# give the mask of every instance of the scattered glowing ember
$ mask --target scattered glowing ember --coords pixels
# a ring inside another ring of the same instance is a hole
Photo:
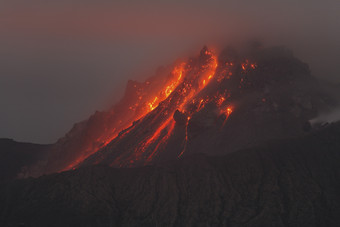
[[[115,127],[111,131],[96,138],[96,146],[91,146],[85,149],[84,155],[78,158],[69,165],[65,170],[75,168],[88,157],[107,145],[113,141],[118,141],[130,133],[135,131],[137,120],[141,121],[149,116],[153,116],[150,125],[139,138],[136,138],[136,146],[127,157],[118,156],[114,161],[115,165],[122,166],[128,164],[132,164],[143,159],[147,162],[151,162],[156,157],[158,152],[166,147],[168,140],[173,134],[176,122],[173,118],[173,115],[177,109],[186,117],[185,130],[185,137],[181,146],[182,150],[178,156],[181,157],[186,150],[189,138],[188,133],[188,125],[192,116],[206,107],[208,103],[213,103],[220,111],[220,113],[226,115],[222,128],[233,111],[233,107],[229,106],[225,107],[230,96],[230,92],[226,90],[222,91],[217,91],[212,95],[208,95],[204,92],[209,90],[209,84],[213,81],[216,83],[227,82],[232,77],[236,67],[240,67],[242,74],[257,68],[257,64],[247,59],[239,64],[232,62],[225,62],[217,71],[218,65],[217,57],[211,51],[205,50],[204,55],[205,62],[196,67],[190,59],[187,63],[181,63],[175,66],[162,87],[154,90],[150,90],[153,85],[153,81],[149,80],[144,83],[132,84],[134,95],[133,102],[129,102],[129,106],[125,107],[126,113],[120,114],[125,119],[116,120]],[[241,80],[240,87],[243,81],[243,77]]]
[[[247,58],[241,65],[242,69],[244,73],[251,69],[253,70],[257,68],[257,64],[255,63],[250,63],[250,62]]]
[[[231,107],[227,107],[227,108],[221,111],[221,113],[225,115],[226,117],[222,125],[222,129],[224,127],[229,117],[232,113],[233,112],[233,108]]]
[[[158,98],[159,97],[155,97],[153,101],[150,103],[148,103],[150,110],[152,110],[156,107],[155,103],[157,102]]]
[[[179,158],[183,155],[186,150],[188,141],[188,126],[190,119],[190,117],[187,117],[187,120],[185,128],[185,137],[183,150],[181,152],[178,157]]]

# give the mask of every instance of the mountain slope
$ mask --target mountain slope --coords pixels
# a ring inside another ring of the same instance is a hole
[[[85,160],[79,165],[89,165],[101,163],[117,167],[128,166],[140,166],[179,158],[183,155],[189,155],[195,153],[205,153],[209,155],[220,155],[260,144],[272,139],[295,137],[307,133],[302,129],[305,122],[317,116],[319,112],[331,109],[336,103],[332,98],[321,91],[316,80],[311,75],[307,65],[294,57],[290,50],[282,47],[274,47],[255,50],[243,53],[239,53],[230,48],[224,49],[216,60],[216,68],[206,65],[206,58],[214,59],[214,55],[206,54],[207,50],[203,49],[198,57],[189,62],[183,73],[184,81],[177,86],[170,95],[153,110],[137,121],[133,125]],[[209,74],[211,79],[204,82],[204,87],[195,88],[195,84],[200,84],[201,73],[204,73],[204,68],[213,68]]]
[[[0,187],[0,226],[39,226],[340,226],[340,198],[340,124],[338,123],[299,138],[268,143],[262,146],[217,157],[210,157],[203,155],[189,156],[178,161],[163,163],[161,165],[127,169],[123,168],[117,169],[101,166],[92,166],[33,179],[18,180],[9,185]]]
[[[196,153],[204,153],[208,155],[221,155],[265,143],[269,140],[295,137],[309,133],[304,130],[305,123],[322,112],[331,111],[338,104],[334,95],[329,95],[325,85],[321,85],[311,74],[307,65],[293,55],[291,51],[283,47],[273,47],[265,48],[259,46],[238,52],[230,47],[224,49],[217,55],[205,46],[197,56],[158,70],[155,76],[151,77],[144,82],[129,81],[123,99],[107,111],[97,112],[88,119],[75,125],[66,135],[48,149],[47,155],[37,162],[31,162],[22,168],[21,176],[38,176],[96,164],[102,164],[118,167],[136,167],[173,160]]]
[[[28,171],[25,167],[35,165],[40,161],[46,159],[47,153],[51,146],[49,145],[43,145],[28,143],[17,142],[13,140],[9,139],[0,139],[0,182],[4,180],[10,180],[16,177],[22,173]]]

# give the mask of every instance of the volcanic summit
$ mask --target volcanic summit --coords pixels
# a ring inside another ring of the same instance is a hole
[[[295,137],[307,133],[302,126],[310,119],[317,116],[319,112],[331,110],[338,102],[321,89],[316,79],[311,75],[308,65],[296,58],[290,50],[282,46],[265,48],[260,45],[253,46],[241,51],[228,47],[217,53],[205,47],[196,56],[157,71],[155,75],[143,82],[129,80],[123,98],[109,110],[95,113],[87,120],[77,124],[50,149],[48,157],[33,167],[28,168],[26,175],[36,175],[73,169],[83,166],[103,164],[115,167],[132,167],[149,165],[179,159],[184,156],[196,153],[203,153],[209,155],[219,155],[233,152],[245,148],[259,145],[266,141]]]
[[[338,102],[331,90],[311,75],[308,65],[296,58],[290,50],[284,47],[265,47],[258,45],[242,50],[228,47],[218,52],[204,47],[196,56],[161,69],[153,76],[142,82],[128,81],[123,98],[106,111],[97,112],[88,119],[75,125],[66,135],[54,144],[44,146],[17,142],[6,139],[0,140],[1,170],[0,181],[5,183],[0,186],[0,226],[7,226],[74,226],[305,226],[339,226],[340,195],[339,177],[340,145],[339,141],[340,123],[325,122],[320,116],[331,112],[333,120]]]

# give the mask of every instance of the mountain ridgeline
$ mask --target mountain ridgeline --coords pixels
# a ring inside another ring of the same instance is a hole
[[[207,48],[203,48],[197,56],[182,62],[176,62],[173,66],[164,68],[142,83],[133,81],[128,82],[125,94],[121,101],[107,111],[97,112],[86,121],[76,124],[72,130],[55,144],[50,150],[48,159],[28,171],[26,175],[38,176],[44,173],[60,172],[86,165],[104,164],[116,167],[132,167],[148,165],[175,159],[195,153],[204,153],[208,155],[219,155],[258,145],[268,140],[295,137],[306,133],[302,126],[309,120],[315,117],[321,112],[330,111],[337,105],[337,101],[321,89],[317,80],[312,77],[307,64],[294,57],[291,51],[283,47],[264,48],[259,45],[244,51],[237,51],[230,47],[226,48],[217,56]]]
[[[327,85],[312,76],[307,64],[296,58],[291,51],[284,47],[266,47],[254,45],[242,51],[228,46],[217,54],[205,47],[196,56],[159,69],[155,75],[142,82],[128,81],[125,93],[122,99],[106,111],[97,112],[88,119],[75,125],[67,134],[52,145],[36,145],[5,139],[0,140],[1,169],[0,182],[0,226],[320,226],[340,226],[340,124],[334,117],[339,104],[337,99],[338,87]],[[321,116],[332,116],[333,122],[325,122]]]

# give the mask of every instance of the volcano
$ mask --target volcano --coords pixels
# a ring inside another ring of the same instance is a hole
[[[241,51],[230,47],[221,50],[218,54],[204,46],[197,56],[183,61],[177,61],[171,66],[162,68],[153,76],[143,82],[128,81],[124,97],[115,105],[107,111],[97,112],[87,120],[77,124],[49,150],[49,156],[38,164],[25,168],[23,175],[32,176],[74,169],[84,166],[103,164],[113,167],[135,167],[155,164],[177,159],[196,153],[203,153],[209,155],[221,155],[261,144],[267,141],[294,137],[308,133],[303,126],[309,120],[317,116],[320,112],[329,111],[337,105],[337,101],[321,89],[317,80],[311,74],[308,65],[296,58],[291,51],[284,47],[275,47],[265,48],[260,45],[254,45]]]
[[[332,112],[339,104],[332,92],[311,75],[308,65],[296,58],[290,50],[284,47],[264,47],[258,44],[242,50],[227,47],[218,53],[205,47],[194,57],[157,70],[156,74],[143,82],[128,81],[125,93],[121,100],[106,111],[97,112],[88,119],[75,125],[66,135],[54,144],[43,146],[16,142],[12,140],[0,140],[2,172],[0,190],[0,226],[306,226],[339,226],[340,198],[340,171],[339,167],[340,155],[340,122],[324,122],[317,118],[322,113]]]

